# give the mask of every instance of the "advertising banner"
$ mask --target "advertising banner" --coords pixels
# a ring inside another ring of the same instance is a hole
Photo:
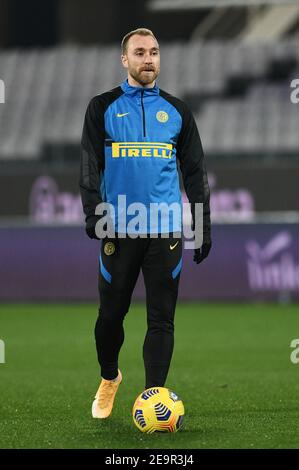
[[[250,220],[255,213],[268,212],[299,211],[298,183],[299,179],[299,165],[284,163],[283,168],[278,164],[263,166],[228,163],[216,166],[207,161],[208,167],[208,177],[211,190],[211,213],[215,221],[224,216],[234,215],[243,220]],[[10,218],[17,217],[27,218],[39,223],[81,223],[83,219],[82,206],[79,191],[79,165],[72,163],[68,169],[64,167],[50,170],[46,165],[44,172],[42,166],[37,164],[36,168],[12,170],[2,169],[0,176],[0,217]]]
[[[213,245],[210,255],[202,264],[196,265],[193,261],[193,250],[184,250],[179,296],[180,300],[243,301],[273,301],[286,302],[299,300],[299,224],[231,224],[225,225],[213,224]],[[57,227],[53,226],[27,227],[20,227],[0,228],[0,250],[1,254],[0,277],[0,300],[6,301],[97,301],[98,297],[97,288],[100,242],[88,239],[82,226]],[[140,276],[134,294],[134,299],[144,300],[145,296],[143,281]]]

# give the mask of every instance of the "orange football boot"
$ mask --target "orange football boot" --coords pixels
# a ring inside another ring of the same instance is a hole
[[[117,391],[119,386],[122,381],[122,375],[119,369],[118,371],[118,375],[116,379],[112,380],[107,380],[103,378],[101,382],[92,405],[92,414],[93,418],[103,419],[109,417],[112,411],[115,397]]]

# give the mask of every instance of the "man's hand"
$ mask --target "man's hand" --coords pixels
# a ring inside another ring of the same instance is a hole
[[[86,227],[85,227],[88,237],[92,239],[99,239],[96,234],[95,231],[96,224],[100,218],[99,216],[91,216],[87,218],[86,223]]]
[[[198,264],[202,262],[209,254],[212,244],[211,240],[203,243],[201,247],[202,248],[195,249],[194,252],[194,257],[193,259],[196,264]]]

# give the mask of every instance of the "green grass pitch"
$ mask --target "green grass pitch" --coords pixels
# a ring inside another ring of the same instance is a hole
[[[145,385],[142,357],[142,347],[146,325],[144,304],[133,304],[125,322],[126,337],[120,356],[120,365],[124,378],[119,390],[112,415],[108,420],[100,421],[91,418],[91,405],[99,380],[93,333],[98,307],[90,304],[64,305],[0,305],[0,337],[5,343],[6,363],[0,365],[0,448],[76,448],[137,449],[172,448],[176,449],[203,448],[299,448],[299,365],[290,362],[291,340],[299,337],[299,313],[297,305],[249,304],[181,304],[177,306],[176,318],[175,349],[166,386],[175,391],[184,401],[186,414],[181,430],[174,434],[141,434],[134,425],[131,416],[132,404]]]

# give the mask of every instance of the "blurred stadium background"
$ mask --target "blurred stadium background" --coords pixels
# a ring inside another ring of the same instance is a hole
[[[299,297],[299,201],[298,192],[299,170],[299,104],[291,102],[291,94],[297,97],[292,81],[299,77],[299,3],[287,1],[195,1],[173,1],[161,0],[124,2],[112,0],[108,3],[90,0],[83,3],[63,0],[17,2],[0,0],[0,77],[5,86],[5,103],[0,104],[0,248],[1,252],[0,299],[5,300],[96,300],[97,245],[85,238],[78,186],[79,144],[85,110],[90,98],[117,85],[126,76],[120,64],[120,40],[127,31],[140,25],[152,28],[161,43],[162,65],[159,86],[187,101],[195,114],[205,150],[212,194],[211,201],[214,246],[212,255],[199,269],[191,264],[191,253],[186,252],[180,298],[215,300],[263,300],[296,301]],[[136,298],[144,298],[142,283],[138,283]]]
[[[0,365],[3,415],[0,447],[149,447],[298,447],[298,430],[293,421],[298,418],[298,378],[290,361],[290,341],[298,336],[299,254],[299,1],[217,0],[80,1],[60,0],[0,0],[0,138],[0,338],[5,339],[7,364]],[[97,384],[97,367],[94,348],[91,340],[97,301],[98,242],[89,240],[85,234],[78,184],[81,134],[85,111],[90,97],[115,87],[126,77],[120,62],[120,41],[124,34],[140,25],[152,29],[161,45],[161,74],[157,82],[160,87],[188,102],[196,117],[205,152],[211,190],[211,205],[213,228],[213,251],[200,267],[193,264],[191,251],[185,250],[177,318],[176,354],[168,381],[183,397],[188,412],[187,433],[180,433],[175,442],[152,436],[146,443],[133,434],[127,418],[142,383],[143,368],[140,354],[144,313],[144,287],[140,278],[134,296],[135,302],[128,317],[127,342],[121,357],[126,370],[127,384],[113,421],[102,430],[90,423],[89,404]]]

